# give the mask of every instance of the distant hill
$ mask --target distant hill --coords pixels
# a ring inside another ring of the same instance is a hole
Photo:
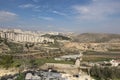
[[[82,34],[78,34],[80,35],[73,36],[73,41],[78,42],[93,42],[97,43],[108,42],[120,42],[120,34],[109,34],[103,33],[105,34],[101,33],[84,33]]]

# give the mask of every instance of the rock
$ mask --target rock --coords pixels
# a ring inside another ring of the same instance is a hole
[[[31,80],[33,76],[32,73],[27,73],[25,77],[25,80]]]
[[[14,80],[10,78],[9,78],[6,80]]]
[[[33,76],[32,75],[32,80],[41,80],[41,77],[37,75]]]

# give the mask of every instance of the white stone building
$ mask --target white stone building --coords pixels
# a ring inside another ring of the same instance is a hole
[[[17,29],[13,29],[15,30],[0,30],[0,37],[3,38],[9,39],[9,40],[17,42],[26,42],[39,43],[43,43],[44,41],[49,42],[50,42],[54,43],[54,39],[47,38],[45,37],[41,37],[39,34],[28,31],[24,31]]]
[[[111,63],[113,67],[117,67],[120,63],[120,61],[118,60],[111,60],[110,63]]]

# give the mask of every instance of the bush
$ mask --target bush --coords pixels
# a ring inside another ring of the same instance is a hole
[[[5,43],[10,49],[12,54],[13,53],[22,53],[23,51],[23,46],[20,44],[15,43],[11,42],[7,42],[5,39]]]
[[[120,79],[120,75],[119,77],[120,73],[120,68],[114,67],[109,68],[111,67],[101,67],[95,66],[91,68],[90,71],[90,75],[94,77],[98,80],[104,80],[102,79],[106,80],[110,80],[110,79],[114,80],[115,78],[115,80]]]
[[[1,65],[5,68],[7,69],[12,66],[13,61],[13,57],[10,55],[3,55],[5,56],[1,56],[0,59],[0,65]]]
[[[23,78],[25,78],[24,74],[20,73],[19,74],[15,80],[26,80]]]

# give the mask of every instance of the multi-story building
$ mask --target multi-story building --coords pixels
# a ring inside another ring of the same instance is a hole
[[[34,32],[28,31],[24,31],[17,29],[10,30],[8,29],[4,29],[0,30],[0,36],[1,38],[5,38],[16,42],[27,42],[38,43],[42,43],[45,42],[43,41],[50,42],[54,43],[54,39],[51,39],[46,37],[42,37],[38,34]]]

